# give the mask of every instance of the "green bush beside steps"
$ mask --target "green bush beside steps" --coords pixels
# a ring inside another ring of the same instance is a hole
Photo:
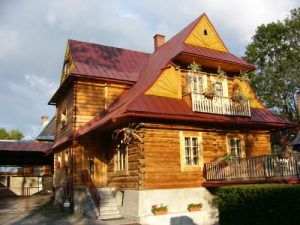
[[[285,184],[261,184],[257,185],[244,185],[220,187],[213,190],[214,193],[217,197],[217,202],[219,210],[220,225],[300,225],[300,185],[298,184],[293,185]]]

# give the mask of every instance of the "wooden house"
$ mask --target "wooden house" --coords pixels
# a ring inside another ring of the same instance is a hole
[[[270,138],[270,131],[293,124],[267,110],[252,89],[243,72],[254,70],[255,66],[246,62],[230,53],[211,23],[204,13],[167,42],[163,35],[154,35],[155,50],[152,54],[73,40],[68,40],[61,77],[61,84],[49,103],[56,106],[56,137],[53,149],[56,161],[68,166],[70,175],[70,192],[75,211],[80,209],[80,200],[78,196],[88,188],[97,208],[100,203],[100,214],[102,219],[120,215],[137,218],[141,222],[152,224],[164,224],[162,217],[167,221],[172,217],[182,217],[187,216],[196,222],[202,219],[209,225],[215,220],[217,211],[213,208],[212,197],[205,187],[235,183],[254,183],[283,181],[283,177],[274,169],[279,161],[271,155]],[[168,206],[168,215],[160,217],[160,223],[151,212],[151,206],[161,203]],[[187,204],[203,202],[203,209],[200,216],[196,213],[187,214]],[[285,173],[292,176],[297,174],[292,164]],[[110,208],[106,204],[113,196],[117,208]],[[225,164],[227,158],[230,162]],[[266,167],[268,163],[273,166]]]

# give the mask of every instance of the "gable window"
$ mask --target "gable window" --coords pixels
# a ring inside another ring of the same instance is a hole
[[[185,137],[185,165],[191,166],[195,166],[199,165],[199,155],[198,138],[196,137]]]
[[[63,72],[64,74],[68,74],[69,66],[69,61],[67,60],[64,64],[63,68]]]
[[[126,146],[127,147],[123,147],[117,148],[117,149],[115,153],[114,160],[115,163],[114,168],[115,172],[120,172],[122,171],[127,172],[128,168],[128,147]]]
[[[242,158],[242,141],[240,139],[236,138],[230,138],[229,141],[230,154],[234,157],[238,158]]]
[[[66,126],[67,122],[67,110],[66,107],[63,111],[62,109],[61,116],[61,125],[62,127]]]
[[[206,35],[207,37],[208,33],[206,29],[205,28],[204,31],[204,35]]]

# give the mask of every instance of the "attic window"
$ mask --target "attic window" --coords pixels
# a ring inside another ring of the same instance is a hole
[[[65,61],[63,68],[63,73],[66,74],[68,73],[69,69],[69,60]]]
[[[207,37],[208,33],[206,29],[205,28],[204,31],[204,35],[206,35]]]
[[[62,127],[66,126],[67,120],[67,111],[65,108],[61,113],[61,127]]]

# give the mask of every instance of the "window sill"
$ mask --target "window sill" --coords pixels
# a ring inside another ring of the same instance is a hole
[[[129,175],[129,171],[125,170],[121,170],[123,171],[116,171],[114,172],[114,176],[128,176]]]
[[[202,166],[198,165],[200,166],[192,166],[184,165],[186,166],[182,166],[181,171],[184,172],[189,172],[198,171],[202,171]]]

